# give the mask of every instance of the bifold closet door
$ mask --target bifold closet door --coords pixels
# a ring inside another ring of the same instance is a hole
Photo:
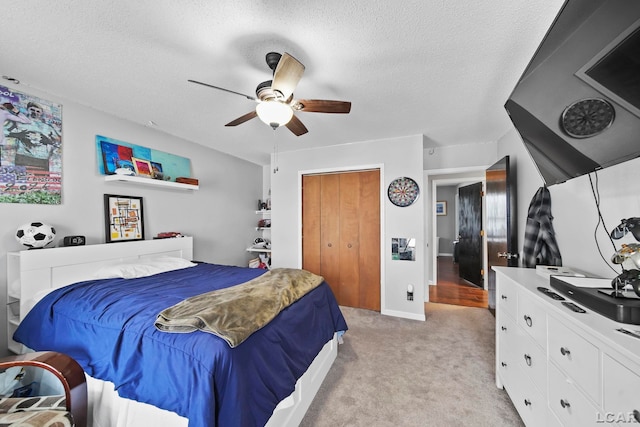
[[[320,273],[330,285],[339,303],[340,303],[341,286],[340,279],[340,267],[341,263],[339,242],[340,238],[340,175],[329,174],[319,176],[320,184],[320,208],[318,212],[320,228],[319,255]]]
[[[380,173],[378,169],[373,171],[362,172],[360,176],[359,231],[359,238],[360,242],[359,249],[360,307],[380,311],[381,305],[380,291],[381,287],[381,268],[380,255],[381,251],[380,238],[381,233],[380,216]]]
[[[340,305],[376,310],[380,311],[380,203],[379,170],[303,176],[303,268],[323,276],[331,287]]]

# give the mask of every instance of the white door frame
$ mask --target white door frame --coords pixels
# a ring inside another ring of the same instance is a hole
[[[437,237],[437,217],[435,214],[435,208],[437,196],[437,186],[452,185],[471,183],[481,181],[484,186],[485,178],[485,171],[491,165],[487,166],[430,170],[425,170],[425,184],[431,177],[431,196],[429,206],[426,210],[425,219],[427,222],[431,221],[431,227],[425,227],[425,230],[431,230],[431,236],[427,239],[430,243],[431,250],[427,252],[431,254],[430,260],[427,260],[427,264],[431,264],[431,269],[432,277],[426,282],[429,285],[437,285],[437,255],[435,248],[438,246],[436,242]],[[428,286],[425,290],[425,302],[429,297]],[[464,176],[455,177],[459,174],[464,174]],[[454,214],[456,213],[454,208]]]

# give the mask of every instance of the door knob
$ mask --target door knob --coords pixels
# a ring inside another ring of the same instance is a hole
[[[505,252],[498,252],[497,255],[500,258],[504,258],[508,260],[518,258],[519,255],[516,252],[516,254]]]

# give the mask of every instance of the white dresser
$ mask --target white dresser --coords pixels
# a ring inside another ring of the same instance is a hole
[[[500,267],[494,267],[496,273],[496,385],[506,390],[524,422],[528,426],[581,426],[624,425],[637,423],[633,411],[640,411],[640,339],[615,331],[621,327],[634,331],[640,331],[640,325],[630,325],[615,322],[578,304],[587,313],[576,313],[538,290],[537,287],[545,287],[572,301],[551,287],[549,279],[539,276],[535,269]]]

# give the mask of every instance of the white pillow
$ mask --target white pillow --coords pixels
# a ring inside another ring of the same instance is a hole
[[[198,264],[181,258],[180,257],[160,257],[140,259],[133,262],[128,262],[105,266],[98,270],[94,277],[98,279],[113,278],[123,278],[127,279],[147,276],[173,270],[191,267]]]

